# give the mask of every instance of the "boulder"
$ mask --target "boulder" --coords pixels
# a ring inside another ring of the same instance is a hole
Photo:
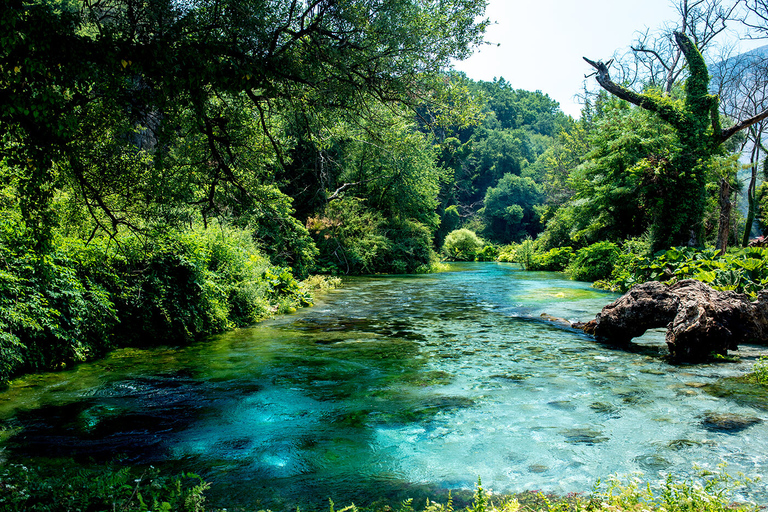
[[[666,342],[673,358],[679,361],[704,361],[714,354],[727,355],[727,350],[737,350],[739,343],[751,342],[764,343],[768,338],[768,290],[759,293],[757,302],[751,302],[745,294],[729,291],[717,291],[699,281],[687,279],[670,286],[654,281],[635,286],[631,290],[611,304],[605,306],[592,323],[585,324],[585,331],[606,342],[624,345],[652,328],[667,327]]]

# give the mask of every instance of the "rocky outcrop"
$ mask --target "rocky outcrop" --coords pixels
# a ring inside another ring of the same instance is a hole
[[[597,338],[615,344],[626,344],[651,328],[667,327],[666,342],[673,358],[679,361],[700,361],[708,359],[713,354],[726,355],[728,350],[736,350],[739,343],[765,343],[768,339],[768,291],[760,292],[757,302],[751,302],[746,295],[730,291],[717,291],[702,282],[688,279],[668,287],[660,282],[648,282],[635,287],[611,304],[605,306],[592,322],[579,326]]]

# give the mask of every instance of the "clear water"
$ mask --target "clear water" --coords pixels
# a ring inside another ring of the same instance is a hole
[[[768,465],[768,426],[766,410],[704,393],[704,385],[747,371],[761,349],[743,347],[739,363],[675,366],[663,360],[663,333],[647,335],[632,352],[603,346],[579,332],[542,318],[542,313],[569,320],[588,320],[615,296],[552,273],[525,273],[508,264],[455,264],[453,271],[434,275],[350,279],[342,289],[329,293],[318,306],[181,349],[119,350],[105,360],[60,373],[27,376],[0,395],[2,456],[9,460],[32,456],[72,456],[99,461],[115,459],[197,471],[214,485],[208,496],[218,506],[325,508],[328,501],[365,504],[376,498],[398,499],[452,489],[472,489],[479,476],[493,491],[587,492],[599,477],[640,472],[650,481],[692,473],[694,463],[708,468],[727,461],[729,472],[760,476]],[[741,497],[768,504],[766,484],[756,484]],[[710,419],[719,413],[748,420],[744,425],[719,424]]]

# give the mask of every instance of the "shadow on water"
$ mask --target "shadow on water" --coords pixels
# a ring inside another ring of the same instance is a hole
[[[596,479],[615,473],[645,472],[652,480],[671,472],[689,474],[694,463],[713,467],[726,457],[736,470],[755,476],[768,466],[768,429],[765,410],[731,399],[728,391],[710,392],[725,377],[745,373],[746,364],[670,366],[660,354],[658,337],[646,339],[630,351],[599,345],[581,332],[541,319],[543,314],[572,321],[589,319],[615,297],[551,273],[525,273],[506,265],[466,264],[440,275],[349,279],[344,289],[332,292],[314,308],[220,336],[183,349],[120,350],[101,361],[66,372],[22,378],[0,397],[0,440],[6,460],[53,455],[105,462],[118,456],[131,464],[153,464],[169,471],[195,470],[214,485],[208,494],[212,504],[222,506],[325,509],[328,497],[339,503],[445,496],[446,490],[472,489],[478,477],[496,491],[544,490],[563,493],[587,491]]]

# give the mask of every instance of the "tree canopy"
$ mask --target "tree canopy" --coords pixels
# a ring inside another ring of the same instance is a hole
[[[176,208],[191,207],[205,215],[229,213],[264,201],[273,168],[288,165],[290,148],[297,142],[285,128],[296,113],[322,124],[322,119],[366,116],[371,103],[419,106],[428,103],[443,83],[437,76],[452,60],[464,57],[481,41],[485,21],[476,21],[486,5],[484,0],[417,1],[409,0],[216,0],[151,0],[11,0],[0,6],[0,125],[3,130],[1,152],[21,190],[21,214],[43,243],[54,220],[50,205],[57,191],[65,189],[92,215],[95,231],[115,232],[122,225],[138,225],[137,219],[157,212],[159,203],[168,218]]]

